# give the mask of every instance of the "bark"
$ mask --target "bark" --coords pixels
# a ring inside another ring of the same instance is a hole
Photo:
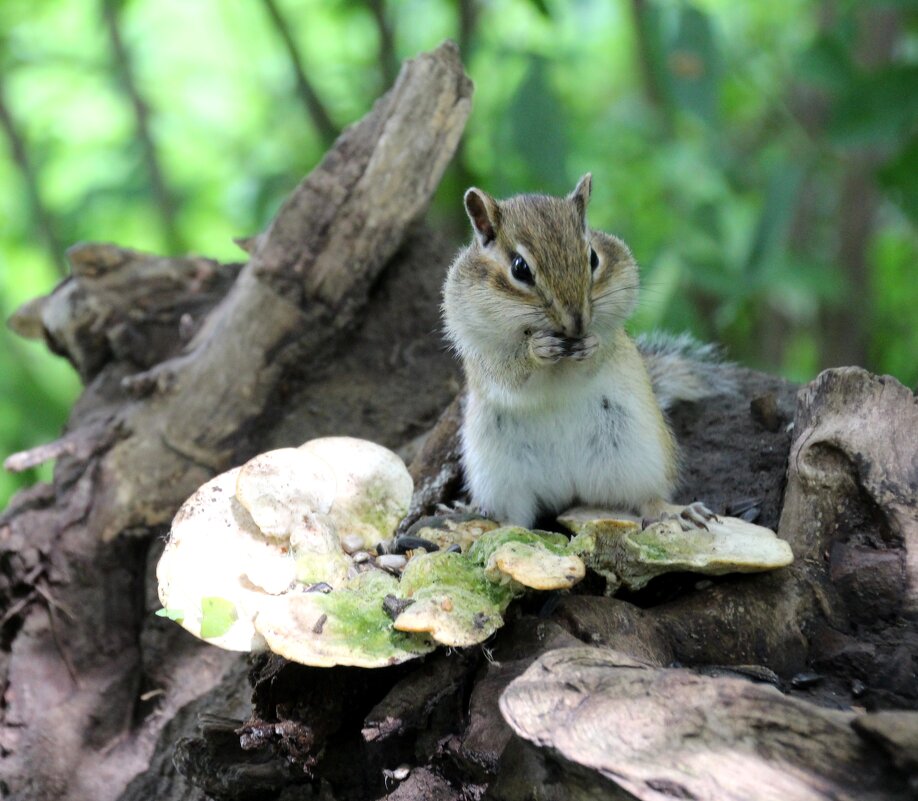
[[[159,730],[183,705],[211,687],[238,658],[197,644],[149,617],[157,606],[152,572],[162,545],[156,537],[184,498],[210,476],[248,457],[282,432],[283,408],[325,385],[335,391],[348,377],[328,372],[336,350],[363,322],[366,314],[388,310],[392,364],[373,367],[404,377],[408,347],[431,329],[435,307],[426,318],[411,319],[415,299],[405,303],[398,293],[435,285],[441,277],[429,268],[431,243],[417,225],[456,146],[469,110],[471,87],[452,44],[407,63],[394,86],[364,119],[344,133],[323,161],[292,194],[266,231],[249,244],[252,258],[242,267],[195,259],[166,260],[109,246],[89,246],[70,251],[75,273],[49,297],[24,309],[14,323],[19,330],[45,337],[49,347],[70,359],[87,382],[61,443],[12,458],[10,467],[23,467],[52,454],[58,458],[54,484],[19,494],[0,519],[0,592],[5,610],[2,659],[2,787],[18,799],[115,798],[131,777],[147,767]],[[328,420],[300,406],[305,422],[286,431],[333,426],[336,433],[348,433],[366,418],[381,420],[392,390],[375,400],[365,391]],[[435,389],[412,403],[416,419],[380,426],[380,439],[394,445],[410,423],[416,433],[446,401],[446,391]],[[387,286],[381,271],[401,251],[397,282]],[[435,385],[448,386],[443,357],[430,367]]]
[[[564,780],[573,772],[581,784],[576,792],[559,781],[559,797],[585,797],[588,790],[629,798],[622,790],[639,799],[715,799],[776,801],[828,798],[845,801],[911,798],[905,777],[890,775],[884,760],[851,728],[855,713],[820,708],[785,695],[774,687],[728,676],[706,677],[688,669],[654,667],[614,650],[582,647],[556,650],[543,657],[510,686],[501,698],[501,709],[514,731],[550,752],[562,766]],[[500,789],[519,782],[509,771],[495,789],[494,798],[520,797]]]

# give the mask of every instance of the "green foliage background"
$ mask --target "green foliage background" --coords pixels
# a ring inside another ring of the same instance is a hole
[[[51,290],[65,268],[62,250],[77,240],[105,240],[162,253],[189,251],[230,260],[242,257],[230,239],[259,231],[288,191],[325,151],[321,113],[338,129],[360,117],[388,85],[398,60],[456,37],[477,91],[461,153],[443,183],[433,210],[434,221],[465,237],[459,194],[472,181],[500,196],[523,191],[567,192],[584,171],[594,172],[591,224],[622,235],[639,257],[646,289],[634,327],[684,329],[725,343],[733,359],[805,381],[830,364],[859,363],[914,386],[918,380],[918,283],[915,272],[918,243],[918,2],[856,3],[844,0],[771,0],[767,3],[715,0],[380,0],[0,0],[0,106],[6,147],[0,150],[0,308],[4,318],[29,298]],[[4,330],[0,344],[0,457],[57,436],[79,387],[69,365]],[[298,54],[302,73],[323,107],[308,106],[285,35]],[[17,486],[37,476],[0,476],[0,509]],[[138,106],[146,112],[149,146],[138,133]]]

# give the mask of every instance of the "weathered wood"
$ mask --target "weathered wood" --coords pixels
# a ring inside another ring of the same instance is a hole
[[[21,331],[47,337],[50,346],[72,360],[89,383],[73,411],[64,443],[20,458],[29,462],[48,454],[59,456],[53,490],[27,493],[0,518],[0,604],[19,609],[5,624],[10,654],[0,662],[5,696],[0,733],[4,784],[17,799],[114,798],[132,775],[146,768],[158,730],[177,708],[211,687],[235,657],[189,641],[169,624],[149,617],[156,604],[152,572],[160,547],[149,536],[203,480],[263,447],[280,428],[291,396],[328,362],[342,335],[357,325],[378,276],[415,228],[458,141],[468,113],[471,85],[463,73],[455,45],[448,44],[407,64],[394,87],[361,122],[346,131],[316,170],[296,189],[266,232],[253,240],[251,260],[241,269],[200,260],[165,260],[109,246],[85,246],[70,253],[75,275],[45,302],[31,304],[17,320]],[[383,405],[364,392],[365,404],[329,420],[339,434],[368,413],[381,418]],[[393,344],[416,339],[430,321],[408,321]],[[160,690],[155,706],[137,698],[150,687]],[[440,403],[442,389],[430,393],[432,408]],[[87,436],[90,429],[107,434],[101,439]]]
[[[826,371],[800,393],[795,423],[796,433],[790,456],[790,471],[780,527],[797,529],[799,554],[803,559],[822,559],[835,544],[845,546],[829,555],[836,575],[831,579],[837,590],[844,584],[851,592],[844,598],[845,614],[858,616],[858,605],[870,602],[860,586],[861,577],[850,583],[850,561],[859,547],[890,557],[858,568],[881,571],[898,599],[898,607],[888,611],[918,620],[918,415],[918,397],[892,377],[873,375],[859,368],[849,367]]]
[[[408,513],[400,525],[400,531],[404,532],[422,516],[434,513],[439,504],[446,504],[458,497],[463,489],[458,437],[461,420],[463,397],[459,394],[441,415],[436,424],[426,437],[420,450],[410,465],[410,471],[416,486]]]
[[[888,755],[898,769],[910,775],[912,787],[918,791],[918,711],[882,711],[859,716],[852,723],[855,730],[865,738],[878,744]]]
[[[583,766],[592,774],[592,797],[600,797],[601,790],[620,787],[642,801],[668,801],[674,797],[699,801],[885,801],[912,798],[905,775],[894,772],[878,750],[870,747],[850,728],[854,713],[826,709],[789,697],[770,686],[731,678],[701,676],[690,670],[652,667],[615,650],[582,647],[552,651],[539,659],[501,695],[501,710],[515,732],[555,758],[563,771],[568,764]],[[530,786],[527,776],[506,776],[500,784]],[[493,794],[496,799],[520,797],[498,786]]]

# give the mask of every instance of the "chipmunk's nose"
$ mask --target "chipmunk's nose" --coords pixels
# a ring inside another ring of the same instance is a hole
[[[564,335],[570,338],[579,339],[583,337],[585,332],[584,330],[583,315],[580,311],[567,314],[563,329]]]

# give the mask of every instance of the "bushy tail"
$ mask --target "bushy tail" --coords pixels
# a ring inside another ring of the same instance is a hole
[[[723,361],[721,349],[717,345],[700,343],[688,334],[674,335],[660,332],[636,336],[636,344],[643,358],[650,377],[653,389],[663,410],[667,410],[679,401],[696,401],[706,397],[735,392],[736,386],[732,364]]]

